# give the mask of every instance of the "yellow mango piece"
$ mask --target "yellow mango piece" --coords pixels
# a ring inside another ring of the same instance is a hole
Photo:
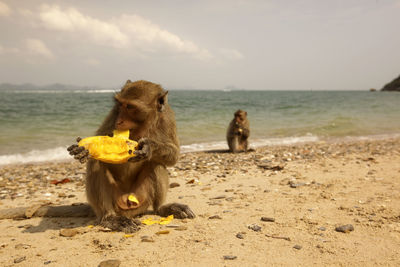
[[[174,216],[172,215],[169,216],[165,218],[161,217],[163,218],[160,218],[160,220],[159,224],[162,225],[168,224],[173,220]]]
[[[123,131],[113,130],[113,137],[105,136],[94,136],[85,138],[81,140],[77,145],[82,146],[89,151],[90,156],[95,159],[108,163],[119,164],[127,162],[129,158],[136,156],[132,153],[137,149],[137,142],[129,139],[129,130]]]
[[[171,215],[167,217],[162,217],[158,220],[155,220],[152,218],[151,217],[142,221],[143,224],[148,225],[158,224],[163,225],[168,224],[173,220],[174,216],[172,215]]]
[[[133,202],[137,204],[138,206],[139,202],[135,195],[131,194],[128,196],[128,200],[131,202]]]

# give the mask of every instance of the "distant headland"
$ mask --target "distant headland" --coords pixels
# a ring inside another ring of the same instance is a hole
[[[399,76],[389,83],[388,83],[380,90],[383,91],[399,91],[400,93],[400,76]]]

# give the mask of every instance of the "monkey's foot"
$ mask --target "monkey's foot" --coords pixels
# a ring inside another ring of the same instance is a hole
[[[100,223],[101,226],[108,228],[114,231],[129,233],[133,233],[138,231],[140,229],[139,225],[141,224],[139,220],[131,219],[128,218],[123,216],[117,216],[113,215],[115,216],[109,216],[102,219]]]
[[[194,213],[187,205],[178,203],[170,203],[172,204],[167,204],[159,208],[158,213],[161,217],[166,217],[170,215],[174,215],[175,218],[181,219],[188,218],[192,219],[196,217]]]

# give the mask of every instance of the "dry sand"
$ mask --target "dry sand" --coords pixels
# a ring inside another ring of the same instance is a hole
[[[315,265],[370,266],[381,265],[400,266],[400,139],[333,143],[301,144],[296,146],[266,147],[244,154],[214,153],[190,153],[182,155],[178,164],[169,170],[171,175],[170,182],[180,185],[169,189],[167,202],[181,202],[189,205],[198,216],[192,220],[174,220],[168,225],[142,225],[138,232],[127,236],[119,232],[110,232],[96,225],[94,218],[35,218],[20,220],[5,219],[0,221],[0,266],[98,266],[101,262],[114,259],[116,264],[107,266],[123,266],[264,266],[273,265],[306,266]],[[84,166],[72,161],[66,162],[0,167],[0,210],[48,202],[57,205],[85,202],[84,187]],[[336,232],[336,226],[351,224],[355,229],[347,233]],[[50,180],[60,180],[65,178],[71,179],[68,183],[53,185]],[[64,236],[65,229],[71,229],[69,238]],[[158,217],[147,215],[141,218]]]

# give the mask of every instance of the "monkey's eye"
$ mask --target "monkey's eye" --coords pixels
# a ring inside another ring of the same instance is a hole
[[[132,106],[134,105],[128,104],[126,106],[127,109],[133,109],[136,107]]]

